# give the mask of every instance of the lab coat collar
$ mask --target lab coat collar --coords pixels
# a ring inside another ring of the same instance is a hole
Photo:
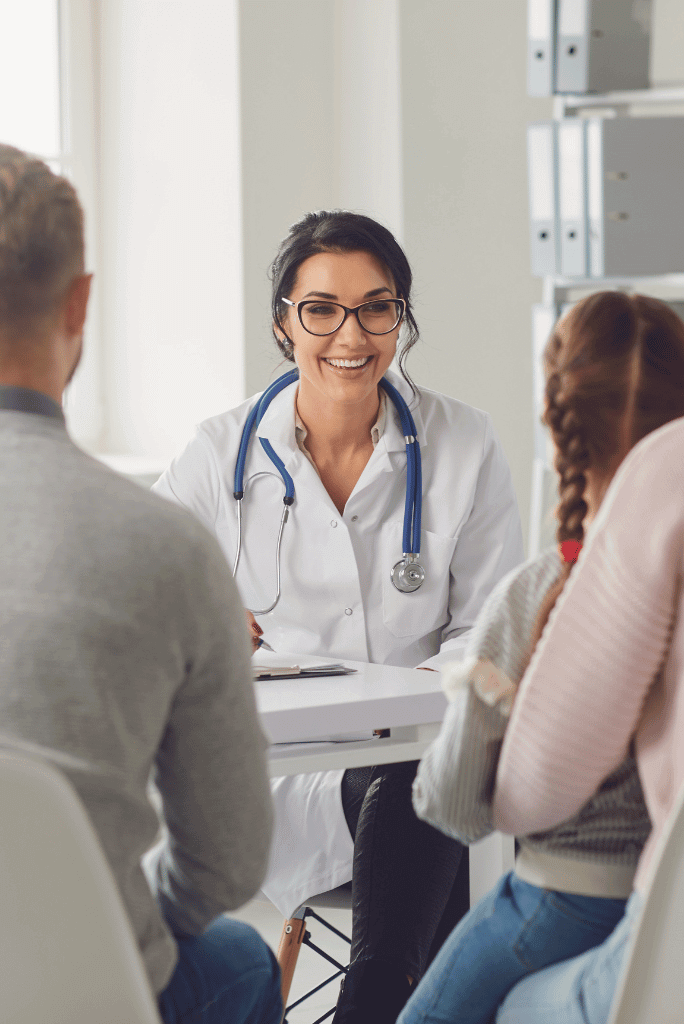
[[[295,401],[298,384],[294,382],[279,393],[270,404],[252,441],[260,456],[251,471],[247,468],[245,476],[249,477],[265,471],[277,472],[259,444],[257,437],[267,438],[287,467],[302,454],[296,442],[295,431]],[[377,447],[380,451],[404,453],[406,448],[401,423],[393,402],[389,398],[385,428]],[[391,371],[387,371],[386,376],[407,402],[413,416],[421,449],[427,447],[420,405],[403,377]],[[386,468],[391,469],[391,463],[388,458]]]

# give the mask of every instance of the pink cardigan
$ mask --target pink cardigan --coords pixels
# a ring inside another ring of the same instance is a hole
[[[634,886],[643,892],[649,859],[684,778],[684,437],[684,418],[679,418],[647,436],[629,453],[611,484],[582,553],[521,682],[500,757],[493,807],[496,828],[511,834],[524,835],[548,829],[575,815],[625,756],[631,738],[635,735],[637,764],[653,829],[641,857]]]

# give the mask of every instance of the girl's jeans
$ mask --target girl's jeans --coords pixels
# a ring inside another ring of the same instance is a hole
[[[542,889],[523,881],[512,872],[502,877],[493,890],[478,903],[454,929],[403,1010],[396,1024],[489,1024],[507,993],[520,981],[535,972],[598,946],[609,936],[623,915],[626,900],[582,896]],[[519,1019],[527,1024],[538,1019],[529,1016],[500,1018],[510,1024]],[[552,1018],[539,1017],[548,1024]]]

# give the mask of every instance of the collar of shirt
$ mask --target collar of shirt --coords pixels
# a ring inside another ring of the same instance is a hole
[[[296,416],[295,399],[298,385],[296,381],[278,394],[269,405],[256,432],[258,436],[267,437],[284,458],[300,450],[295,436],[296,426]],[[390,452],[405,452],[404,436],[399,417],[391,406],[386,403],[384,427],[382,433],[378,432],[378,445]],[[416,431],[421,447],[426,447],[428,442],[425,433],[420,406],[407,383],[397,374],[387,370],[386,376],[408,403],[415,421]]]
[[[385,394],[381,389],[378,415],[374,424],[371,428],[371,438],[375,449],[385,430],[386,418],[386,405],[387,399]],[[307,435],[307,429],[299,417],[295,400],[295,437],[297,445],[300,450],[314,467],[316,467],[310,454],[306,447],[305,442]]]
[[[292,466],[293,460],[301,454],[296,437],[296,416],[295,399],[298,383],[294,382],[278,394],[269,405],[256,432],[256,436],[268,438],[287,469]],[[398,415],[390,402],[386,402],[384,430],[378,437],[375,454],[382,456],[376,466],[388,472],[393,471],[394,465],[391,456],[395,453],[405,454],[405,444],[403,431]],[[387,370],[386,377],[404,397],[410,407],[415,421],[416,431],[422,450],[428,446],[420,406],[407,383],[397,374]],[[277,472],[257,443],[252,446],[253,457],[248,462],[245,472],[245,482],[262,471]]]
[[[51,398],[43,393],[32,389],[13,385],[0,385],[0,410],[8,410],[43,416],[65,422],[63,411],[60,405]]]

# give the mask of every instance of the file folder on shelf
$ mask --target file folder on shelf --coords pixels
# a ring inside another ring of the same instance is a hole
[[[684,117],[633,118],[589,118],[586,127],[590,273],[592,277],[620,277],[684,272],[684,203],[682,199],[682,169],[684,165]]]
[[[582,118],[559,122],[557,129],[558,145],[558,189],[560,272],[563,277],[586,277],[588,273],[587,258],[587,200],[585,146],[585,122]]]
[[[556,122],[537,122],[528,126],[529,207],[530,211],[532,273],[539,276],[556,275],[557,269],[556,152]]]
[[[557,0],[557,30],[555,68],[555,91],[559,93],[601,93],[617,90],[648,89],[651,30],[651,0]]]
[[[548,96],[554,92],[555,63],[555,12],[556,0],[528,0],[528,72],[527,77],[528,95],[533,96]]]

